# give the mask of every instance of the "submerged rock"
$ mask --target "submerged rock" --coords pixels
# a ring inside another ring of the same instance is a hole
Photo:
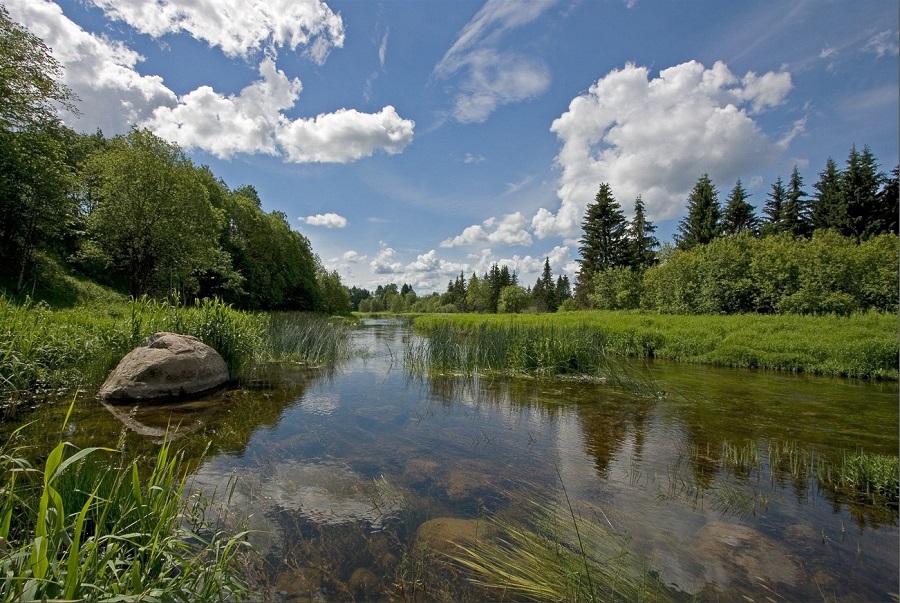
[[[195,337],[165,332],[160,332],[149,337],[122,359],[98,391],[98,398],[109,401],[139,401],[172,399],[202,393],[220,386],[229,379],[228,368],[221,355]]]

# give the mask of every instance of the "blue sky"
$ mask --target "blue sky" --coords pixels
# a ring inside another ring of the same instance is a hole
[[[81,97],[81,116],[63,115],[64,122],[84,132],[124,133],[135,124],[179,144],[197,164],[206,164],[232,188],[251,183],[259,192],[266,210],[283,211],[329,269],[337,269],[346,285],[411,284],[419,294],[441,290],[460,273],[485,272],[492,262],[506,263],[530,286],[547,256],[555,274],[575,274],[581,217],[602,182],[608,182],[628,217],[640,193],[661,241],[671,241],[695,180],[709,172],[723,201],[739,177],[759,211],[774,180],[798,166],[809,193],[829,156],[842,166],[852,145],[869,145],[886,173],[898,162],[898,60],[900,5],[894,0],[757,2],[613,0],[499,1],[139,0],[5,0],[11,16],[46,41],[65,68],[65,82]]]

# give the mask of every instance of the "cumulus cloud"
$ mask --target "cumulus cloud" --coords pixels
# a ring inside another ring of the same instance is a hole
[[[138,31],[157,38],[167,34],[184,32],[215,47],[219,47],[225,55],[246,57],[266,46],[288,47],[293,51],[302,46],[306,55],[317,63],[322,64],[333,47],[342,47],[345,35],[342,18],[320,0],[91,0],[110,18],[123,21]]]
[[[465,72],[453,102],[452,116],[461,123],[482,123],[497,107],[537,96],[546,90],[550,81],[549,69],[542,61],[513,52],[498,49],[497,44],[506,32],[533,22],[554,3],[549,1],[524,3],[508,0],[489,0],[462,30],[458,38],[434,69],[434,74],[441,79],[448,79],[460,72]]]
[[[63,114],[63,119],[68,125],[93,131],[98,127],[108,134],[127,132],[129,128],[147,118],[155,107],[176,105],[176,95],[164,85],[161,77],[140,75],[136,70],[136,65],[144,59],[140,55],[122,44],[89,33],[63,15],[61,8],[53,2],[29,0],[7,0],[4,4],[14,20],[24,25],[47,44],[63,67],[63,82],[77,94],[81,101],[78,105],[82,115]]]
[[[312,226],[321,226],[327,228],[344,228],[347,226],[347,222],[346,218],[334,213],[326,213],[324,214],[318,214],[310,216],[297,218],[298,220]]]
[[[342,260],[348,264],[353,264],[358,263],[367,259],[367,256],[360,254],[354,250],[349,250],[341,256]]]
[[[403,272],[403,265],[396,258],[396,252],[393,248],[385,247],[378,251],[378,252],[370,263],[370,267],[373,273],[378,274],[399,274]]]
[[[273,58],[267,55],[259,65],[260,78],[235,95],[224,95],[205,85],[178,98],[159,77],[140,75],[136,69],[143,57],[122,44],[86,32],[66,17],[58,5],[50,1],[9,0],[6,4],[11,16],[45,41],[63,66],[63,80],[80,98],[81,115],[61,115],[68,125],[88,132],[100,127],[107,135],[124,133],[134,126],[149,128],[157,134],[188,149],[202,149],[227,160],[237,153],[261,153],[283,157],[290,162],[348,162],[369,156],[379,150],[392,154],[400,153],[413,139],[414,122],[401,118],[391,105],[371,114],[345,109],[307,119],[289,119],[284,113],[294,107],[302,90],[301,82],[277,69]],[[149,9],[142,4],[135,4],[130,10]],[[279,31],[284,40],[293,40],[286,31]]]
[[[636,196],[640,194],[652,219],[669,219],[682,210],[691,187],[703,173],[729,184],[740,176],[773,160],[784,147],[764,134],[751,115],[784,102],[792,84],[789,72],[758,74],[751,72],[739,79],[720,61],[708,69],[695,60],[662,70],[657,78],[650,78],[649,69],[629,64],[605,75],[581,95],[572,100],[567,111],[552,123],[551,128],[563,144],[556,160],[562,171],[556,193],[562,202],[556,214],[542,207],[531,220],[532,230],[540,239],[552,235],[577,236],[584,210],[593,199],[601,182],[609,182],[619,203],[629,211]],[[802,122],[798,123],[783,145],[802,130]]]
[[[533,242],[531,236],[525,229],[528,221],[520,211],[504,216],[500,221],[492,217],[486,220],[480,225],[475,225],[468,227],[459,235],[442,241],[440,245],[443,248],[449,248],[470,245],[483,242],[502,245],[529,245]]]

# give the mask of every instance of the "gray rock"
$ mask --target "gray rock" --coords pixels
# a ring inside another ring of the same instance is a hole
[[[149,337],[123,358],[98,391],[99,399],[111,401],[131,401],[164,400],[197,394],[216,388],[229,379],[227,364],[218,353],[195,337],[165,332],[160,332]]]

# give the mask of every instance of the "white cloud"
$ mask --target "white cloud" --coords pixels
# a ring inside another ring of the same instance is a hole
[[[349,250],[342,255],[341,258],[345,263],[349,264],[353,264],[358,263],[367,259],[367,256],[360,254],[354,250]]]
[[[448,79],[464,69],[468,72],[459,85],[459,90],[453,102],[452,116],[461,123],[482,123],[497,107],[537,96],[546,90],[550,81],[549,69],[542,61],[511,52],[498,50],[495,46],[505,32],[533,22],[554,3],[549,1],[524,3],[508,0],[489,0],[464,28],[456,41],[436,66],[433,73],[439,78]]]
[[[477,156],[467,152],[463,160],[464,163],[468,164],[475,163],[479,163],[485,161],[485,157],[481,155],[477,155]]]
[[[319,115],[312,119],[299,119],[283,124],[276,133],[276,139],[289,161],[298,163],[311,162],[348,162],[372,155],[377,149],[392,154],[400,153],[412,140],[415,122],[400,117],[393,106],[387,105],[378,114],[362,113],[354,109],[340,109],[333,113]]]
[[[519,212],[505,215],[501,220],[489,218],[480,225],[475,225],[465,228],[461,234],[455,237],[449,238],[441,242],[440,246],[444,248],[458,247],[483,242],[502,245],[529,245],[533,242],[531,236],[525,229],[527,221],[524,215]]]
[[[687,195],[699,176],[708,172],[713,179],[730,183],[740,176],[773,160],[782,149],[762,132],[745,107],[755,112],[783,103],[791,86],[790,73],[769,73],[759,76],[751,72],[740,80],[720,61],[708,69],[695,60],[662,70],[657,78],[649,78],[649,69],[631,64],[607,74],[569,104],[569,109],[553,122],[551,128],[563,145],[556,159],[563,171],[556,192],[562,203],[555,214],[543,207],[532,217],[532,230],[540,239],[552,235],[577,236],[586,205],[592,202],[600,183],[609,182],[618,201],[628,213],[636,196],[640,194],[652,219],[668,219],[682,211]]]
[[[226,55],[246,57],[262,49],[264,44],[296,50],[300,46],[306,47],[304,53],[317,63],[322,64],[333,47],[342,47],[344,40],[343,20],[321,0],[91,0],[110,18],[123,21],[140,32],[157,38],[167,34],[185,32],[195,38],[221,48]]]
[[[865,46],[863,51],[874,53],[877,57],[890,56],[897,56],[900,52],[900,31],[896,31],[885,30],[871,37]]]
[[[80,98],[81,116],[62,115],[68,125],[90,132],[100,127],[107,135],[126,133],[133,126],[148,127],[157,134],[188,149],[199,148],[226,159],[237,153],[263,153],[283,157],[290,162],[348,162],[369,156],[379,150],[392,154],[400,153],[413,139],[414,122],[401,118],[392,106],[385,106],[380,112],[369,114],[346,108],[309,119],[288,119],[284,112],[294,107],[302,90],[300,79],[290,78],[276,68],[273,57],[266,56],[259,65],[260,79],[246,87],[237,95],[222,95],[208,86],[202,86],[178,98],[158,76],[142,76],[136,69],[143,57],[122,44],[86,32],[66,17],[57,4],[44,0],[8,0],[6,4],[11,16],[47,43],[63,67],[63,80]],[[151,9],[147,2],[121,3],[107,2],[106,9],[128,11],[132,16]],[[297,33],[281,29],[272,35],[288,44],[301,43]],[[200,1],[193,10],[207,10],[208,6]],[[295,9],[313,7],[313,3],[306,2]],[[160,10],[171,8],[173,4],[163,3]],[[164,26],[148,23],[147,29]]]
[[[378,274],[400,274],[404,271],[402,263],[396,261],[396,252],[393,248],[385,247],[378,252],[370,263],[370,267],[373,273]]]
[[[62,117],[68,125],[90,131],[100,128],[108,135],[127,132],[130,127],[146,119],[155,107],[176,105],[176,95],[163,84],[162,78],[155,76],[142,76],[134,68],[143,59],[139,54],[119,43],[88,33],[64,16],[59,6],[53,2],[30,0],[7,0],[4,4],[14,20],[24,25],[45,42],[63,67],[63,82],[78,95],[81,117],[66,113]]]
[[[331,229],[332,228],[344,228],[347,226],[347,222],[346,218],[334,213],[327,213],[323,214],[318,214],[310,216],[297,218],[300,221],[313,226],[320,226]]]

